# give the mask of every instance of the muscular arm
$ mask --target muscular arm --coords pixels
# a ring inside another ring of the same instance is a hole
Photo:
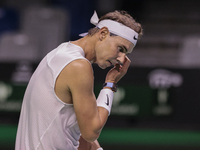
[[[96,102],[96,98],[93,92],[94,80],[92,67],[88,61],[81,59],[72,62],[63,69],[61,76],[65,76],[66,80],[62,82],[66,82],[65,84],[71,93],[72,98],[72,102],[73,102],[76,115],[79,126],[82,136],[86,141],[90,141],[91,142],[95,140],[99,137],[100,132],[107,120],[108,116],[108,112],[106,109],[102,108],[98,108]]]
[[[79,126],[82,136],[86,141],[91,142],[95,141],[99,136],[101,131],[107,120],[108,116],[108,112],[105,108],[101,107],[97,107],[96,98],[93,92],[94,83],[93,70],[91,64],[87,61],[83,59],[79,59],[72,62],[64,68],[60,75],[59,76],[57,82],[61,83],[55,88],[58,89],[56,93],[60,95],[61,98],[62,96],[65,102],[70,102],[68,101],[71,97],[71,103],[75,104],[74,105],[74,108]],[[115,82],[117,83],[120,79],[126,72],[129,66],[130,62],[130,60],[126,57],[123,67],[117,66],[110,70],[106,77],[106,82]],[[67,96],[66,95],[62,93],[68,93]],[[69,97],[66,99],[63,97]],[[63,87],[59,89],[59,87]],[[63,91],[61,92],[59,93],[59,91]],[[66,90],[61,90],[64,89]],[[67,91],[69,92],[64,92]]]

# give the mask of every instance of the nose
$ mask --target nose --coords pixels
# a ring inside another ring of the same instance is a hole
[[[124,53],[119,53],[119,55],[117,59],[117,62],[121,65],[123,65],[125,58],[126,54]]]

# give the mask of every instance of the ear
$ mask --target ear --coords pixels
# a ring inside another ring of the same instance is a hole
[[[110,35],[110,33],[107,27],[102,27],[99,32],[99,37],[100,41],[104,40],[106,37]]]

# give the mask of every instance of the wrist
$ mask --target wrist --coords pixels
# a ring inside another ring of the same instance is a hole
[[[118,91],[117,90],[117,84],[112,82],[105,82],[103,85],[103,89],[108,88],[106,89],[110,89],[114,92]]]
[[[108,89],[112,90],[110,87],[103,87],[103,89]],[[115,91],[113,91],[113,92],[114,92]]]

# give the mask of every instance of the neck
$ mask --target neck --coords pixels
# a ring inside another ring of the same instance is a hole
[[[96,58],[95,51],[95,43],[94,38],[93,38],[90,36],[86,36],[82,38],[75,41],[70,42],[81,47],[83,50],[85,54],[86,59],[87,59],[92,63],[94,62]]]

